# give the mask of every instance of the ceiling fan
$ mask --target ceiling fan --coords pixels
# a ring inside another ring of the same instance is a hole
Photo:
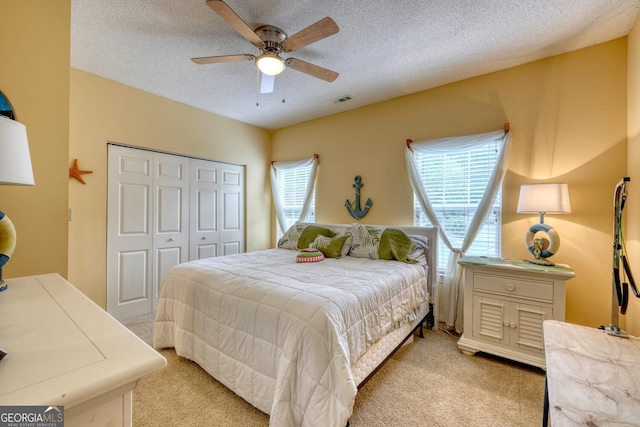
[[[261,80],[261,93],[269,93],[273,91],[275,77],[288,67],[328,82],[334,81],[338,76],[337,72],[324,68],[296,58],[282,58],[279,54],[296,51],[310,44],[337,33],[339,29],[336,23],[329,17],[324,18],[290,37],[284,31],[277,27],[269,25],[264,25],[252,30],[223,0],[206,0],[206,4],[247,40],[259,49],[261,53],[257,56],[250,54],[240,54],[191,58],[195,64],[206,64],[254,60],[260,72]]]

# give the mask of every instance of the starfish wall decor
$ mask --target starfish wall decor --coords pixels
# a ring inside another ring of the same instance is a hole
[[[82,177],[83,174],[89,174],[94,172],[92,171],[79,170],[78,163],[77,159],[74,159],[73,166],[73,167],[69,169],[69,178],[74,178],[84,185],[86,184],[83,178]]]

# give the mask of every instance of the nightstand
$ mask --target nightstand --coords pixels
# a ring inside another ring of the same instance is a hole
[[[464,267],[464,332],[458,343],[459,349],[466,354],[474,354],[479,351],[492,354],[545,369],[544,345],[542,324],[544,320],[550,319],[563,321],[565,317],[565,283],[576,275],[568,265],[545,266],[532,264],[526,261],[481,257],[463,257],[458,263]]]

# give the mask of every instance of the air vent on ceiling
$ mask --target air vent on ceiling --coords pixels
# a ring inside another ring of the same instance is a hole
[[[335,104],[346,102],[352,100],[352,97],[349,95],[345,95],[343,96],[342,96],[333,100],[332,102]]]

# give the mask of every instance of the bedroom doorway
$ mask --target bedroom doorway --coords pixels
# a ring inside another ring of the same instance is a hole
[[[245,248],[244,197],[244,166],[229,164],[119,145],[109,143],[108,148],[107,258],[107,312],[120,320],[154,312],[157,306],[159,291],[167,271],[175,265],[191,260],[243,252]]]

